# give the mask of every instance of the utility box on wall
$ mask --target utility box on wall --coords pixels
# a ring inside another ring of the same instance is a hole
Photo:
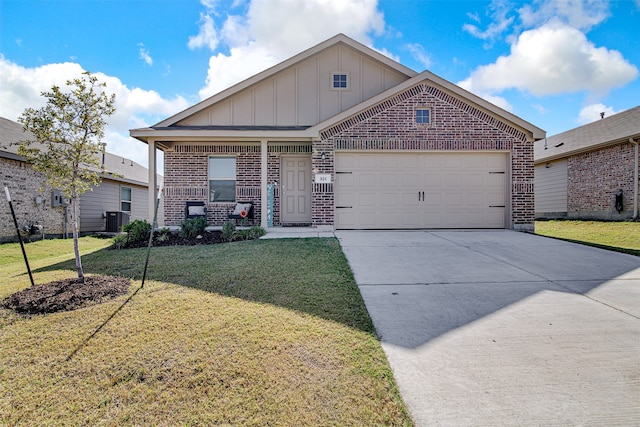
[[[106,212],[106,232],[121,232],[123,226],[129,223],[130,218],[130,214],[126,212],[116,211]]]
[[[61,207],[68,206],[70,203],[70,199],[63,196],[62,192],[59,190],[52,190],[51,197],[51,203],[52,207]]]

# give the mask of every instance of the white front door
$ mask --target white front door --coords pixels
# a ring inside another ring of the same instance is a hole
[[[281,212],[281,223],[286,224],[310,224],[312,219],[311,210],[311,185],[312,183],[311,156],[282,156],[281,161],[281,204],[280,208]]]

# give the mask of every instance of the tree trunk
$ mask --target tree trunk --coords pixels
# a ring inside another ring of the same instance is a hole
[[[73,232],[74,250],[78,279],[84,284],[84,274],[82,266],[79,248],[79,201],[74,191],[71,201],[73,213],[73,217],[72,226]]]

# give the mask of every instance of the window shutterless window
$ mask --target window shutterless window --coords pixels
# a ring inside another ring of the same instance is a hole
[[[416,123],[421,124],[429,124],[430,122],[430,110],[426,108],[418,108],[420,109],[416,109]]]
[[[208,173],[209,179],[209,202],[234,202],[236,199],[236,157],[209,157]]]
[[[130,187],[120,187],[121,209],[119,210],[126,212],[131,212],[132,191]]]

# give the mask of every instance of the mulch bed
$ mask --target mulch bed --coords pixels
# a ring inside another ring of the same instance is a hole
[[[64,311],[68,311],[100,303],[127,293],[130,285],[130,279],[126,278],[109,276],[85,276],[85,283],[80,283],[77,278],[62,280],[34,286],[15,293],[0,302],[0,306],[24,314],[43,314]],[[214,244],[223,243],[222,233],[218,231],[206,232],[199,236],[191,238],[180,237],[177,233],[167,233],[159,240],[157,232],[152,243],[153,247],[164,246]],[[140,241],[127,244],[122,248],[134,248],[147,247],[149,241]]]
[[[158,233],[154,233],[154,239],[152,245],[153,247],[185,245],[190,246],[204,244],[216,244],[225,242],[220,231],[212,231],[210,232],[206,232],[199,236],[189,238],[187,237],[182,237],[177,233],[170,233],[163,235],[160,239]],[[146,241],[142,241],[127,243],[123,248],[129,249],[130,248],[148,247],[148,240]]]
[[[72,310],[106,301],[127,293],[130,286],[130,279],[121,277],[105,276],[85,276],[85,283],[81,283],[77,278],[67,279],[34,286],[12,294],[1,302],[2,307],[10,309],[23,314],[41,314]]]

